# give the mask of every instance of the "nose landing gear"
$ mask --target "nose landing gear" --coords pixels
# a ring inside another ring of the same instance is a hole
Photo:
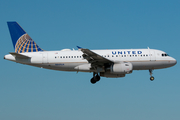
[[[151,75],[150,80],[153,81],[154,79],[153,75],[152,77]]]
[[[152,71],[154,70],[150,69],[149,68],[150,76],[151,76],[150,79],[152,82],[155,78],[151,75],[153,74]]]
[[[92,84],[94,84],[100,80],[100,75],[99,77],[98,73],[93,73],[93,78],[90,79],[92,80],[90,80]]]

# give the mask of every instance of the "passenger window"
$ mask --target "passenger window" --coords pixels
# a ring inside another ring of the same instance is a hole
[[[76,58],[76,56],[73,57]]]
[[[118,55],[115,56],[118,57]]]

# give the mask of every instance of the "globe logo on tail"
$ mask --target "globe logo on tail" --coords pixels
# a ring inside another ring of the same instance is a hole
[[[15,47],[15,52],[18,53],[30,52],[34,52],[43,51],[32,39],[27,33],[23,35],[17,40]]]

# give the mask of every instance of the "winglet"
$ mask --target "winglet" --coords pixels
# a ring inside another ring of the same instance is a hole
[[[82,49],[82,47],[77,46],[78,49]]]

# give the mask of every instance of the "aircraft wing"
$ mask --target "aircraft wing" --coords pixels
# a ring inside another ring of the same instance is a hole
[[[88,49],[86,49],[78,47],[84,54],[82,55],[84,59],[85,59],[90,63],[91,63],[92,66],[104,66],[106,64],[110,64],[114,63],[114,62],[104,57],[103,57],[100,55]]]

